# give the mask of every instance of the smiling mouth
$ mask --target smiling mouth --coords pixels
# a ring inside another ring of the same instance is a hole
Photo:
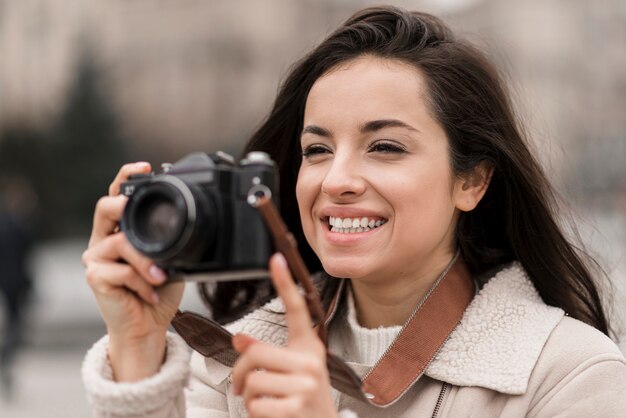
[[[381,226],[387,222],[387,219],[372,217],[348,218],[342,218],[330,216],[328,219],[328,227],[331,232],[344,233],[344,234],[368,232]]]

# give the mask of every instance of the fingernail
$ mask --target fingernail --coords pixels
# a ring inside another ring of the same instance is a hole
[[[237,396],[240,395],[240,391],[238,386],[234,384],[233,384],[231,388],[233,395]]]
[[[138,168],[143,168],[149,166],[149,163],[144,161],[139,161],[141,162],[137,162],[133,165]]]
[[[154,304],[158,304],[160,299],[160,298],[157,292],[155,290],[152,294],[152,299]]]
[[[281,253],[275,253],[273,257],[279,265],[281,267],[287,268],[287,262],[283,254]]]
[[[167,275],[166,274],[162,269],[157,266],[153,264],[153,265],[150,266],[149,271],[150,276],[152,277],[157,284],[161,284],[162,283],[167,279]]]
[[[249,336],[244,334],[235,334],[232,338],[232,344],[236,351],[241,353],[243,351],[252,344],[256,341],[256,340]]]
[[[239,335],[240,334],[237,334],[233,336],[231,341],[233,346],[235,349],[235,350],[239,352],[241,347],[241,339]]]

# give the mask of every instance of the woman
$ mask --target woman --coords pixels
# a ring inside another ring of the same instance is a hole
[[[313,329],[306,307],[280,254],[270,259],[271,280],[283,303],[276,300],[229,325],[239,357],[233,368],[194,352],[189,366],[184,342],[166,331],[181,299],[182,284],[162,285],[167,278],[152,262],[136,252],[116,228],[126,200],[116,192],[127,176],[151,170],[145,162],[124,166],[95,210],[93,234],[82,260],[109,332],[88,354],[82,371],[88,394],[100,416],[200,417],[231,416],[271,417],[464,416],[619,416],[626,408],[626,361],[607,335],[609,327],[597,288],[578,251],[565,239],[555,219],[552,192],[544,175],[522,139],[503,85],[490,63],[473,47],[454,37],[441,21],[429,15],[384,7],[366,9],[354,15],[295,66],[279,93],[272,112],[246,148],[268,152],[280,167],[282,212],[310,269],[323,269],[322,295],[331,312],[328,350],[344,358],[363,379],[365,392],[361,400],[332,388],[326,362],[326,350]],[[236,289],[240,306],[220,287],[213,299],[213,314],[224,322],[250,308],[266,290],[253,286]]]

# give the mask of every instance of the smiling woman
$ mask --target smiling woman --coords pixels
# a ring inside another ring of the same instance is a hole
[[[285,417],[556,416],[619,416],[626,408],[626,361],[608,336],[609,328],[598,289],[581,252],[568,242],[555,219],[553,191],[518,129],[506,90],[493,67],[479,50],[454,36],[439,19],[426,14],[381,6],[356,13],[295,66],[279,92],[271,113],[244,150],[265,151],[278,163],[281,211],[309,268],[320,272],[316,278],[327,310],[328,346],[318,336],[281,254],[269,261],[274,292],[266,282],[219,284],[212,293],[204,292],[215,319],[228,324],[237,355],[208,357],[194,352],[189,366],[185,344],[166,329],[180,302],[181,284],[162,285],[166,278],[153,262],[137,253],[116,229],[125,200],[114,195],[127,177],[150,169],[142,163],[122,167],[111,188],[113,193],[98,203],[90,246],[82,257],[109,333],[89,351],[83,369],[86,388],[100,416],[194,417],[215,416]],[[344,357],[356,375],[337,365],[337,356]],[[208,330],[197,329],[199,339],[210,341]]]
[[[445,132],[432,116],[424,99],[426,92],[425,80],[416,68],[399,60],[385,59],[364,55],[339,66],[314,82],[307,98],[301,144],[303,159],[298,176],[296,190],[303,230],[307,241],[321,261],[324,271],[335,277],[349,277],[357,303],[357,312],[361,322],[369,327],[401,324],[452,258],[455,251],[454,233],[459,211],[472,210],[486,191],[487,177],[481,182],[469,182],[467,175],[455,177],[452,171]],[[368,231],[353,231],[360,223],[361,217],[381,220],[381,226]],[[340,218],[351,226],[340,231],[332,231],[328,226],[328,217]],[[388,306],[405,306],[405,310],[384,309],[381,302]]]

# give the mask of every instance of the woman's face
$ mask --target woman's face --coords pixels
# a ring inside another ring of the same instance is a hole
[[[331,71],[316,81],[311,90],[306,103],[301,144],[304,157],[299,172],[296,191],[304,233],[329,275],[376,282],[391,277],[416,277],[432,274],[432,268],[440,269],[449,261],[454,250],[453,241],[459,203],[463,198],[463,181],[452,174],[447,139],[442,127],[431,116],[426,99],[425,79],[417,69],[400,61],[363,56]]]

